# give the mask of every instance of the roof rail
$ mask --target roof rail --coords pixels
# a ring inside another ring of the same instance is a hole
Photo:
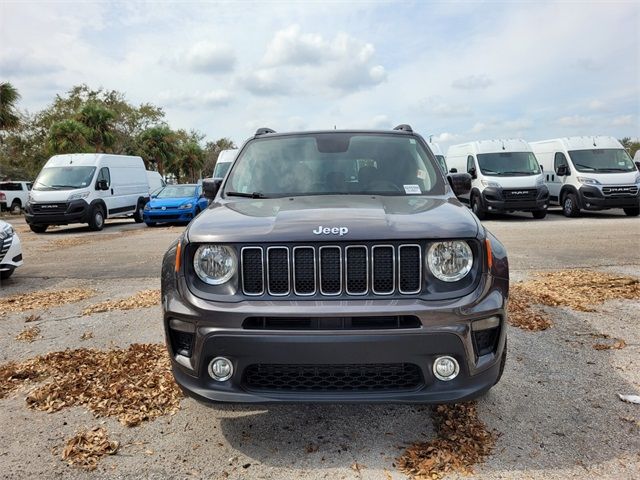
[[[411,126],[407,124],[401,124],[397,126],[392,130],[394,130],[408,132],[413,133],[413,130]]]
[[[257,130],[255,134],[257,136],[265,134],[276,133],[275,130],[269,128],[264,127],[257,129]]]

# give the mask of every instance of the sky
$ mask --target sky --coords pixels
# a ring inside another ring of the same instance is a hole
[[[305,129],[391,128],[402,122],[446,148],[449,144],[493,138],[523,138],[530,141],[574,135],[640,136],[640,1],[488,2],[277,1],[245,2],[84,2],[78,3],[0,0],[0,81],[11,81],[23,96],[18,108],[34,112],[50,104],[54,97],[81,83],[121,91],[133,103],[150,102],[163,108],[172,128],[197,129],[211,140],[227,136],[239,144],[264,125],[280,132]]]

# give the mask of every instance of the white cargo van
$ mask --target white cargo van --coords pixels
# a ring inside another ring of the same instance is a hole
[[[212,178],[224,178],[228,171],[230,167],[233,163],[238,153],[238,149],[229,149],[227,150],[223,150],[220,152],[214,168]]]
[[[600,210],[621,207],[628,216],[637,216],[640,212],[640,198],[638,193],[640,185],[640,174],[627,152],[615,138],[604,136],[583,137],[570,137],[533,142],[531,146],[544,169],[544,178],[550,192],[550,200],[552,204],[561,205],[565,216],[570,217],[578,216],[581,210]]]
[[[531,148],[526,141],[518,139],[476,141],[452,146],[447,150],[446,161],[452,172],[468,172],[472,178],[472,188],[469,194],[462,196],[460,200],[469,204],[479,219],[485,219],[489,213],[497,213],[517,211],[531,212],[534,218],[541,219],[545,217],[548,208],[549,194],[543,178],[541,169]]]
[[[442,151],[438,143],[429,142],[428,145],[435,157],[444,175],[448,174],[447,162],[446,164],[445,156]]]
[[[147,170],[147,178],[149,186],[149,192],[150,196],[155,195],[158,191],[166,186],[166,182],[162,177],[159,172]]]
[[[25,218],[32,231],[39,233],[45,232],[49,225],[64,225],[72,223],[88,223],[92,230],[102,230],[106,218],[127,216],[132,214],[136,222],[142,222],[143,207],[149,198],[149,186],[143,161],[140,157],[105,154],[67,154],[50,157],[34,182],[25,211]]]

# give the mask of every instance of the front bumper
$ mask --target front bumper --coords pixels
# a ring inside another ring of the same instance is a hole
[[[518,200],[517,197],[512,196],[508,198],[503,189],[489,187],[484,189],[482,193],[483,201],[486,210],[492,212],[525,211],[529,211],[544,210],[548,208],[549,202],[549,192],[547,187],[543,185],[535,189],[535,196],[533,195],[529,198]],[[533,189],[524,189],[521,191],[527,191]]]
[[[65,225],[75,223],[88,223],[91,209],[88,203],[81,199],[68,202],[48,203],[27,203],[24,214],[27,223],[31,225]]]
[[[599,210],[615,208],[638,208],[640,205],[640,193],[634,195],[628,194],[619,194],[605,195],[597,186],[588,186],[584,185],[579,188],[580,204],[583,209],[590,210]]]
[[[21,244],[20,240],[17,234],[5,239],[0,240],[0,271],[11,270],[22,265],[23,264]]]
[[[195,217],[193,209],[186,210],[170,209],[164,210],[154,209],[152,210],[144,210],[143,215],[144,222],[154,223],[173,222],[189,222]]]
[[[506,296],[508,281],[485,275],[475,291],[459,299],[429,302],[416,299],[397,300],[301,301],[245,301],[233,304],[205,301],[195,297],[185,288],[163,278],[163,303],[165,331],[175,379],[187,394],[204,401],[264,403],[275,402],[386,402],[431,403],[454,402],[476,397],[493,386],[498,378],[501,358],[506,338]],[[245,372],[250,365],[293,365],[297,366],[356,365],[375,365],[379,364],[409,364],[419,366],[421,381],[415,388],[379,391],[288,391],[284,389],[256,389],[247,383]],[[411,315],[420,319],[417,328],[362,330],[260,330],[243,328],[244,321],[251,317],[305,318],[312,317],[369,317],[386,315]],[[494,316],[501,319],[496,331],[495,345],[490,352],[479,355],[474,343],[472,322]],[[432,372],[434,359],[442,354],[454,357],[460,365],[460,375],[448,382],[437,380]],[[216,382],[208,374],[208,363],[217,356],[229,357],[234,367],[234,375],[226,382]],[[190,357],[176,347],[176,332],[186,333],[192,337]]]

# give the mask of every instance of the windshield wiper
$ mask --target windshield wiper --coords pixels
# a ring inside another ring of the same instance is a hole
[[[588,169],[593,171],[597,170],[593,167],[588,165],[577,163],[574,162],[574,166],[583,168]]]
[[[536,173],[537,172],[525,171],[505,171],[507,172],[502,172],[502,174],[507,175],[532,175]]]
[[[596,171],[603,172],[629,172],[634,170],[625,169],[621,168],[601,168]]]
[[[230,191],[232,192],[225,192],[226,197],[227,196],[232,196],[250,198],[267,198],[265,195],[259,192],[248,193],[242,192]]]
[[[51,188],[74,188],[72,189],[83,188],[73,185],[66,185],[54,184],[56,185],[52,185]]]

